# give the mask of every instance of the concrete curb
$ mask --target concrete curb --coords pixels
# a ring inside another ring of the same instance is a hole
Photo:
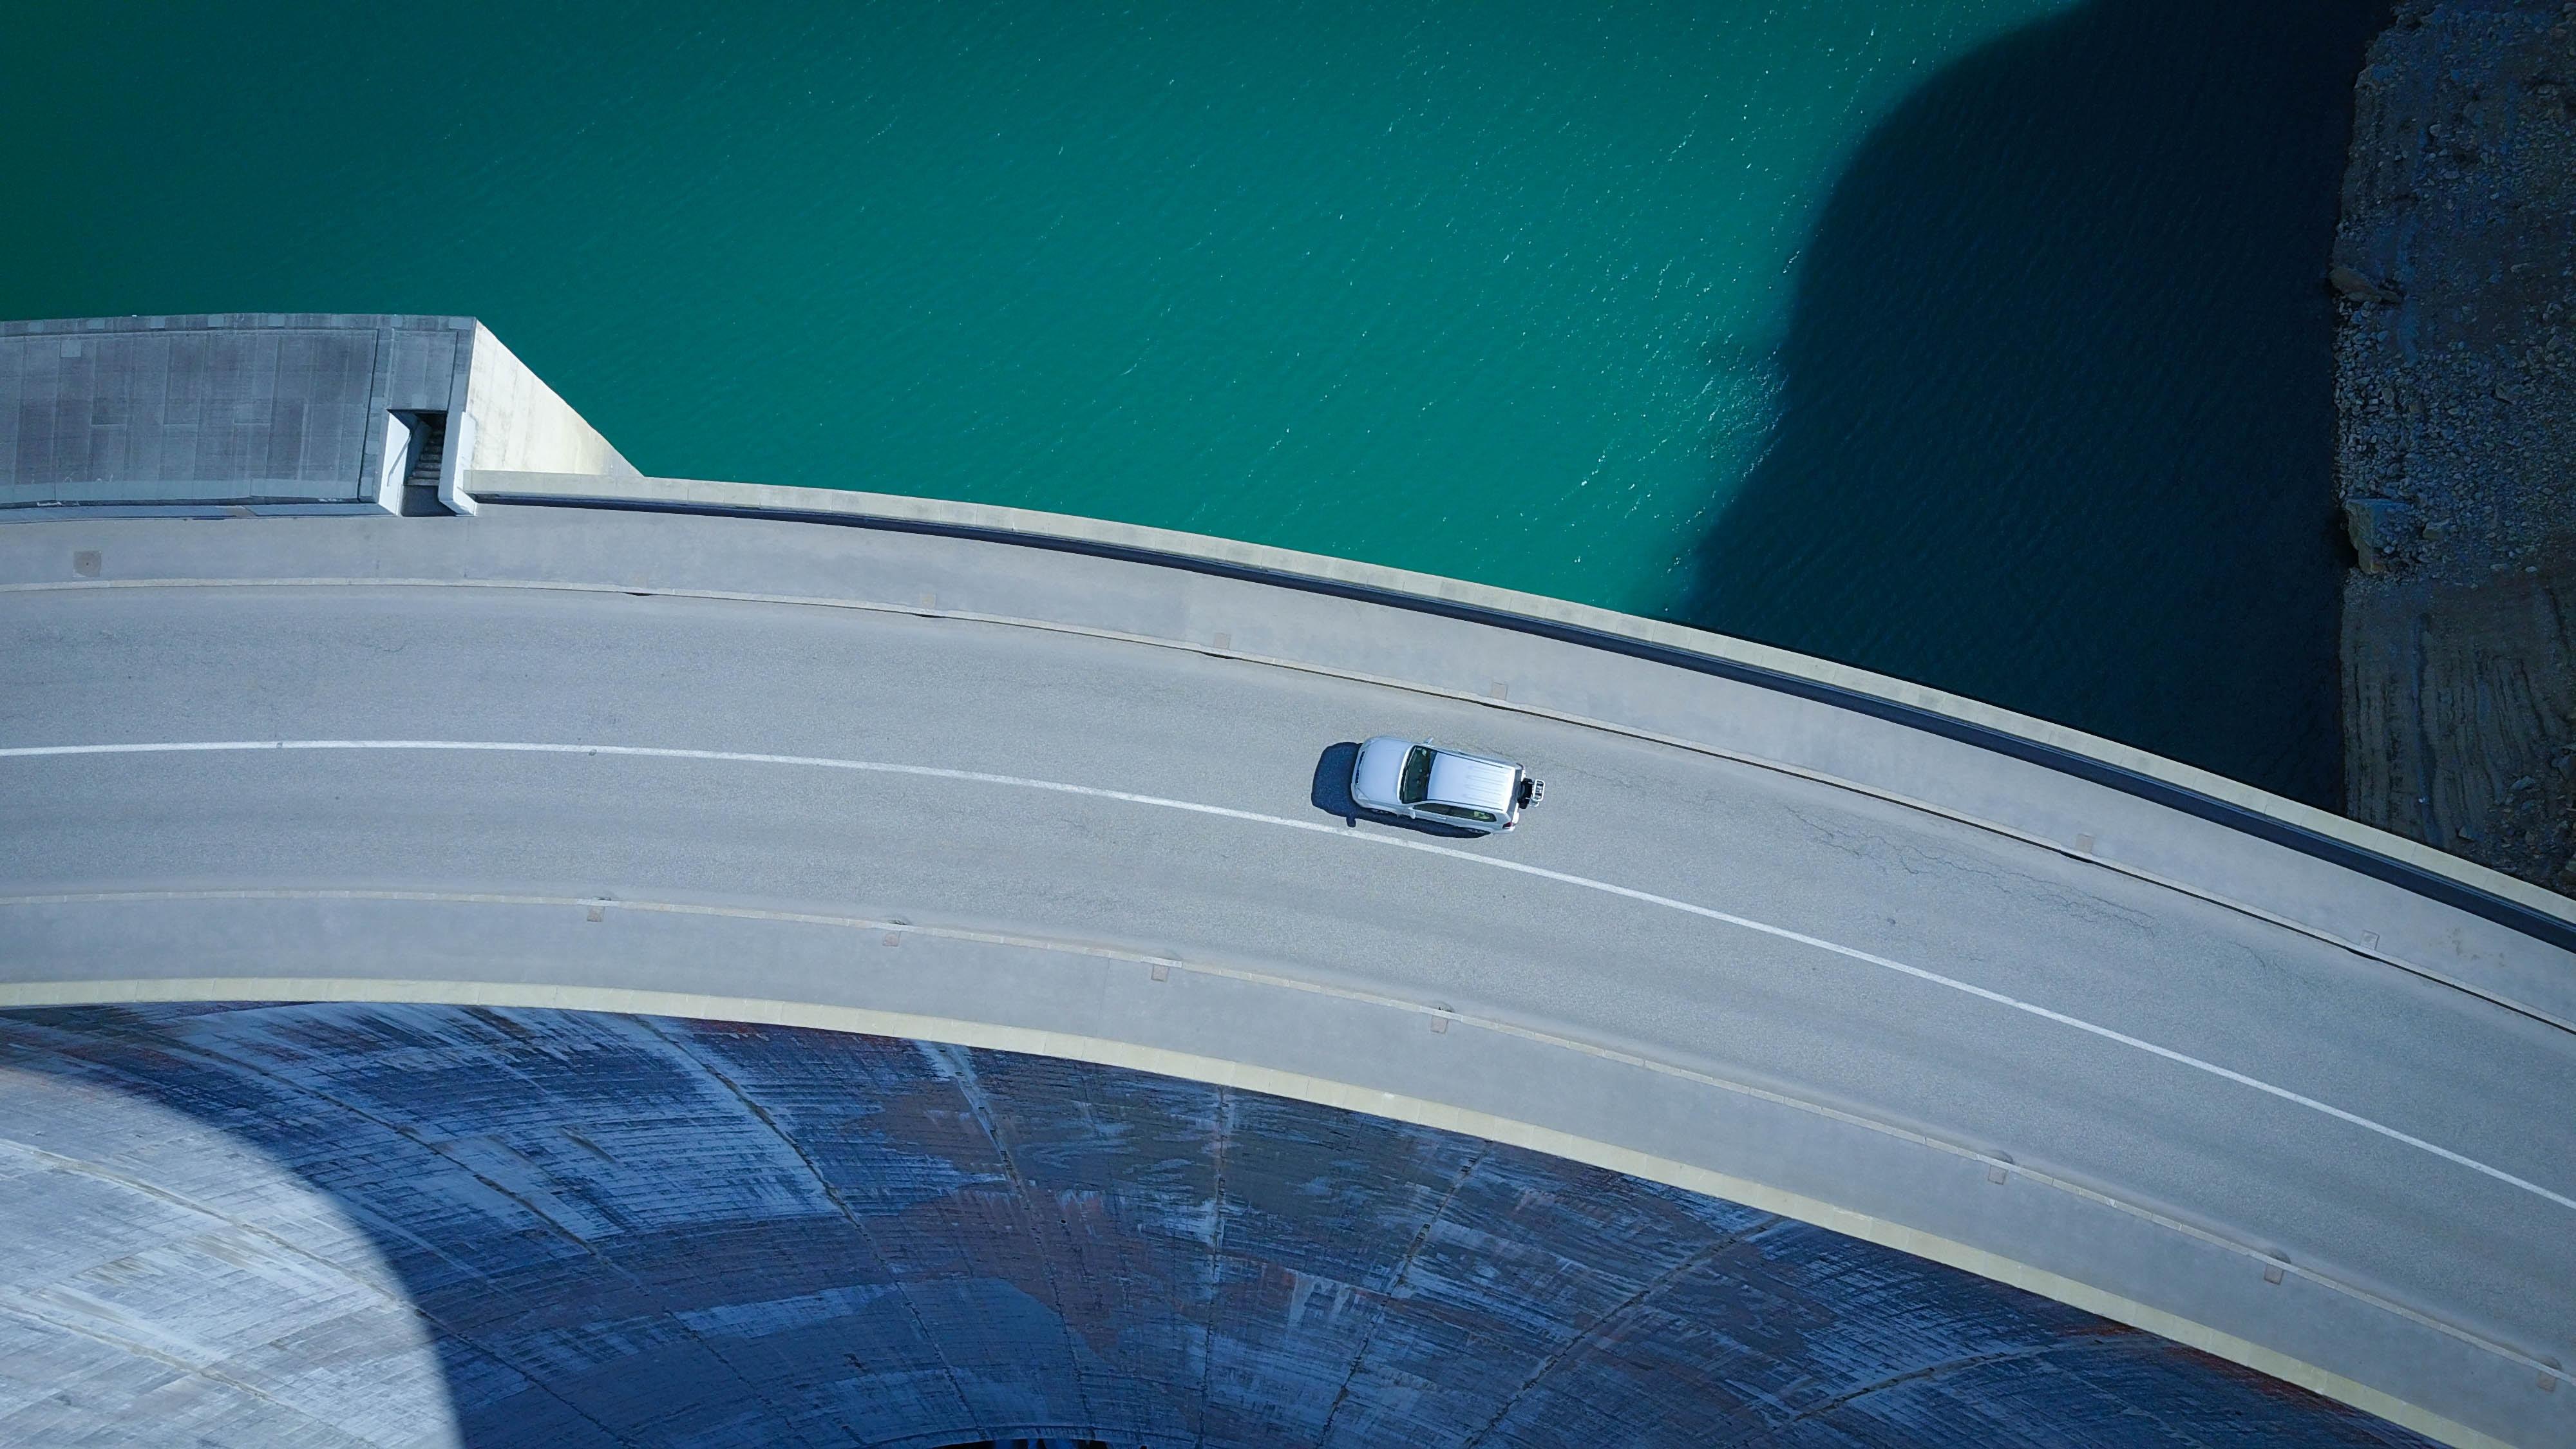
[[[852,491],[662,478],[478,472],[469,481],[475,496],[499,503],[757,517],[969,538],[1180,568],[1437,614],[1623,653],[1835,705],[2013,757],[2211,821],[2439,901],[2565,950],[2576,951],[2576,901],[2393,834],[2125,745],[1956,695],[1766,645],[1594,607],[1406,570],[1175,531],[1031,510]]]

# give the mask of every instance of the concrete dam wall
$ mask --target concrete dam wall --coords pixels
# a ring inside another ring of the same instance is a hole
[[[617,1015],[431,1005],[82,1007],[1,1017],[0,1230],[13,1245],[0,1287],[0,1438],[13,1443],[188,1442],[212,1445],[946,1445],[1045,1435],[1160,1446],[2421,1444],[2407,1431],[2156,1337],[1975,1277],[1753,1209],[1475,1139],[1221,1087],[1056,1060],[828,1032]]]
[[[2038,719],[1745,640],[1363,563],[1095,520],[888,495],[644,477],[470,319],[254,315],[0,325],[0,766],[0,1109],[0,1442],[250,1445],[1268,1445],[2565,1444],[2571,1436],[2576,909],[2565,899],[2413,842]],[[1498,752],[1554,782],[1534,828],[1479,840],[1424,834],[1349,799],[1349,742],[1383,731]]]
[[[0,322],[0,509],[125,508],[164,512],[216,506],[266,512],[465,513],[473,506],[459,481],[476,469],[556,469],[578,474],[634,475],[635,470],[608,442],[476,320],[457,317],[268,313]]]

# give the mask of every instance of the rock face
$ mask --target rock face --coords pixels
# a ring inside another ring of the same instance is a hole
[[[2344,591],[2343,656],[2347,813],[2564,892],[2576,884],[2576,692],[2576,246],[2576,4],[2502,0],[2404,0],[2362,71],[2331,286],[2343,315],[2337,350],[2340,486],[2357,563]]]
[[[2356,566],[2365,574],[2382,574],[2394,572],[2414,555],[2421,537],[2420,526],[2412,508],[2395,500],[2379,498],[2352,498],[2345,501],[2347,535],[2356,555]]]

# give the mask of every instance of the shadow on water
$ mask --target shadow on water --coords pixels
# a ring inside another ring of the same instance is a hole
[[[2316,804],[2339,803],[2338,550],[2333,484],[2332,308],[2323,286],[2350,126],[2352,84],[2385,5],[2294,0],[2095,0],[1981,49],[1932,78],[1866,138],[1825,204],[1803,256],[1781,362],[1781,408],[1767,451],[1701,545],[1690,622],[1907,678],[2121,740]]]

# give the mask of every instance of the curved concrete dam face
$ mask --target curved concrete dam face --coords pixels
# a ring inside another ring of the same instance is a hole
[[[11,1244],[0,1302],[0,1441],[346,1445],[947,1445],[1046,1435],[1137,1446],[2419,1444],[2407,1431],[2167,1341],[1980,1278],[1743,1206],[1482,1140],[1238,1090],[1063,1060],[822,1031],[612,1014],[412,1004],[59,1008],[0,1016],[0,1070],[12,1109],[0,1137],[0,1239]]]

